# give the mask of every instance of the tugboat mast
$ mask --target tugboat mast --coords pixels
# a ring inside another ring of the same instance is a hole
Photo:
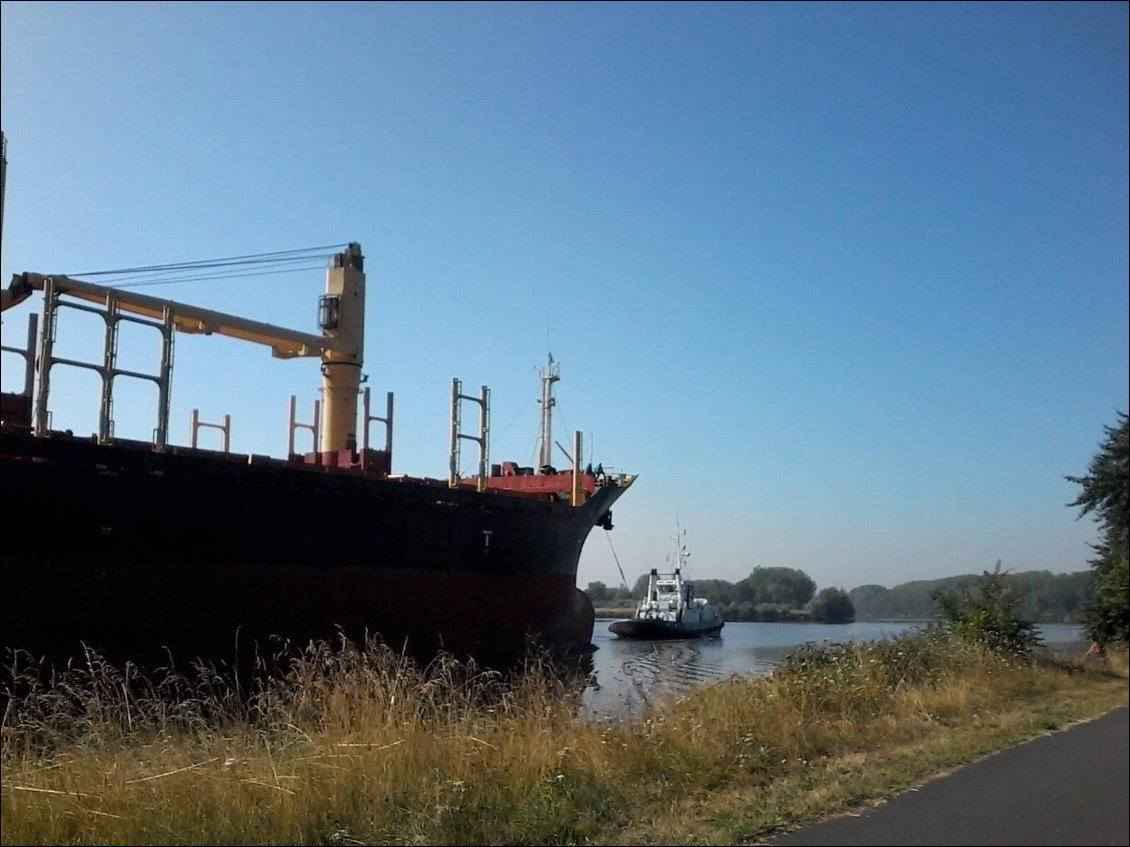
[[[558,366],[549,353],[546,367],[540,371],[542,386],[542,395],[538,402],[541,407],[541,413],[540,442],[537,468],[539,472],[544,468],[551,465],[552,444],[552,416],[551,409],[557,403],[552,394],[552,384],[560,379]]]

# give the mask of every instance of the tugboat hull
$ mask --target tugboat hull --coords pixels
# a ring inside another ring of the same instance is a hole
[[[722,623],[710,626],[691,626],[659,620],[626,619],[612,622],[609,626],[610,631],[620,637],[629,639],[652,640],[710,638],[720,637]]]

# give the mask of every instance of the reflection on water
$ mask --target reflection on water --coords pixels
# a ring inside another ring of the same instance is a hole
[[[735,663],[737,655],[727,651],[724,637],[719,639],[655,641],[622,641],[614,638],[600,645],[594,656],[594,671],[582,701],[588,717],[600,718],[614,715],[626,717],[637,717],[649,704],[666,697],[676,695],[696,685],[726,678],[732,673],[771,673],[772,664],[746,656]]]
[[[594,635],[593,667],[589,684],[582,697],[582,717],[595,720],[626,719],[637,717],[650,705],[662,699],[683,694],[696,686],[737,676],[770,676],[776,666],[795,647],[810,642],[876,641],[891,638],[923,626],[915,622],[868,622],[843,625],[728,622],[717,639],[658,641],[639,641],[620,639],[607,631],[611,619],[597,619]],[[1074,652],[1082,642],[1082,628],[1076,625],[1051,624],[1038,627],[1046,645],[1056,652]]]

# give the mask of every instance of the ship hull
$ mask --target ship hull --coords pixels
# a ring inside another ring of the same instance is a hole
[[[3,507],[5,516],[0,601],[3,647],[53,659],[71,658],[89,647],[117,661],[189,663],[198,659],[222,662],[274,655],[284,643],[300,647],[312,640],[375,638],[422,661],[441,650],[493,664],[512,661],[537,644],[559,654],[590,650],[594,611],[576,584],[576,569],[585,539],[624,489],[605,484],[580,506],[433,483],[384,479],[266,459],[171,449],[163,451],[6,431],[3,436]]]

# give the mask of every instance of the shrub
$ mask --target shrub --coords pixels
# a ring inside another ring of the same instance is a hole
[[[998,560],[993,572],[984,572],[972,590],[952,591],[939,590],[932,593],[945,629],[959,637],[974,641],[999,654],[1027,658],[1042,641],[1033,622],[1022,618],[1018,611],[1020,600],[1007,586]]]

